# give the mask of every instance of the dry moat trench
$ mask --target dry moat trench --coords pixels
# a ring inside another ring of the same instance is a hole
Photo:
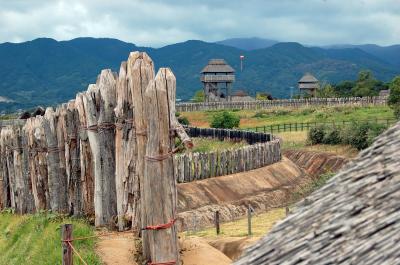
[[[325,153],[298,151],[285,151],[281,162],[251,171],[182,184],[178,184],[178,207],[179,215],[177,224],[180,231],[191,230],[195,224],[197,229],[213,225],[215,210],[220,211],[221,222],[230,221],[245,216],[249,204],[258,212],[262,212],[272,208],[285,206],[301,198],[294,198],[293,195],[308,185],[321,175],[327,172],[336,172],[347,162],[346,158]],[[230,261],[237,258],[247,246],[254,243],[257,239],[239,238],[221,238],[210,241],[200,238],[185,238],[181,239],[182,258],[185,265],[196,264],[230,264]],[[101,240],[98,245],[98,252],[105,264],[133,264],[133,256],[134,248],[132,240],[122,234],[116,233],[115,236]]]

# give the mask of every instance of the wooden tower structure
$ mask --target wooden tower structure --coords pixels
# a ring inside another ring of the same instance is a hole
[[[314,97],[316,96],[316,93],[319,88],[319,82],[312,74],[308,73],[306,73],[298,82],[299,89],[302,94],[305,92],[310,95]]]
[[[203,84],[205,99],[206,102],[215,101],[231,101],[231,91],[232,85],[235,80],[235,70],[222,59],[211,59],[207,65],[202,69],[200,79]]]

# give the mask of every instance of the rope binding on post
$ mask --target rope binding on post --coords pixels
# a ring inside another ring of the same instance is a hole
[[[156,225],[152,226],[147,226],[141,229],[142,230],[156,230],[167,229],[173,226],[177,219],[175,218],[174,218],[170,220],[170,222],[163,224]]]

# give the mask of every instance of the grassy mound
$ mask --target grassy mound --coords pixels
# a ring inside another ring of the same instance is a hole
[[[46,213],[20,216],[5,212],[0,214],[0,265],[11,265],[34,264],[49,265],[62,264],[61,257],[62,252],[61,245],[61,232],[60,228],[61,224],[68,223],[72,223],[74,228],[73,237],[82,237],[94,235],[94,230],[86,221],[79,219],[64,218],[58,215]],[[88,264],[102,264],[94,251],[95,242],[93,238],[88,240],[78,241],[74,242],[74,246]],[[80,264],[75,254],[76,264]]]

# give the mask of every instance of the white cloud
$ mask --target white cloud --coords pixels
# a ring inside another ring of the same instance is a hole
[[[83,36],[102,37],[111,37],[141,45],[158,46],[190,39],[200,39],[208,41],[214,41],[228,37],[255,36],[286,41],[296,41],[307,44],[362,43],[374,43],[385,45],[400,43],[400,2],[396,0],[274,0],[269,1],[261,0],[216,0],[212,1],[178,0],[173,1],[125,0],[116,1],[92,0],[25,0],[0,0],[0,42],[12,41],[16,42],[29,40],[40,37],[49,37],[62,40]]]

